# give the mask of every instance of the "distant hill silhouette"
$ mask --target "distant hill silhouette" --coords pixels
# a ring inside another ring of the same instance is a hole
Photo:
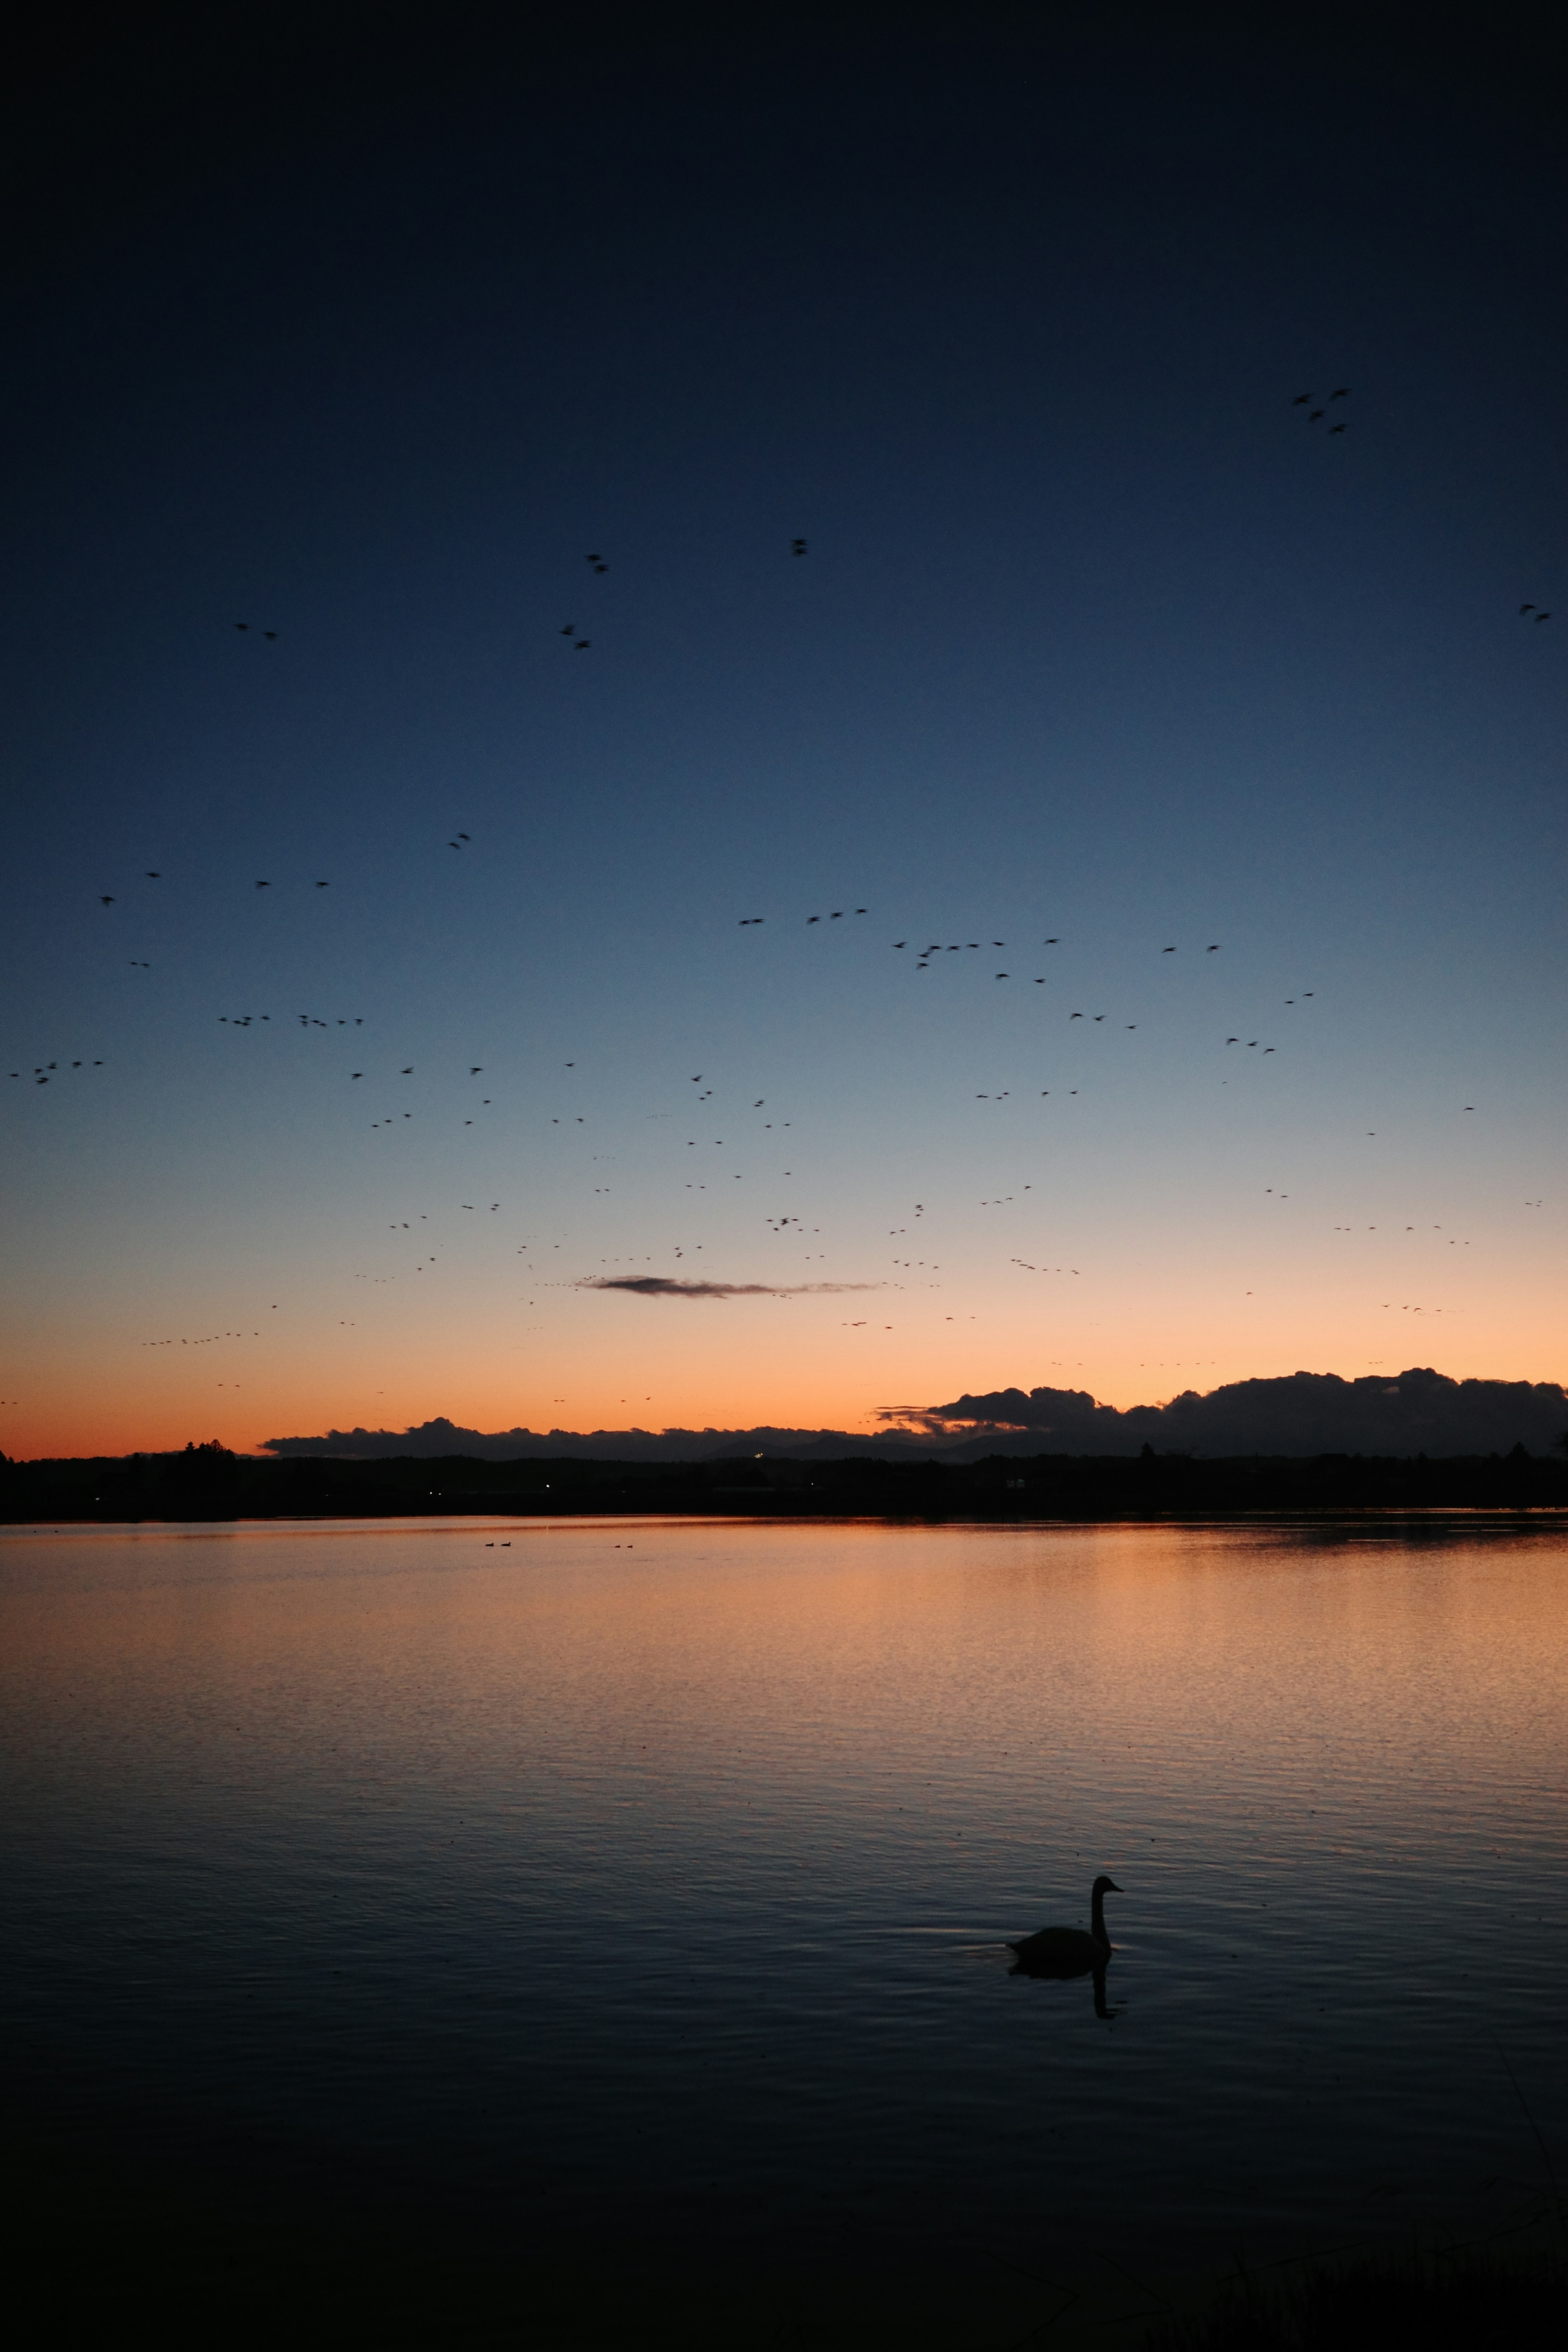
[[[932,1456],[961,1462],[995,1454],[1136,1455],[1143,1448],[1209,1457],[1301,1457],[1340,1453],[1387,1456],[1469,1456],[1508,1452],[1518,1444],[1534,1454],[1548,1452],[1568,1433],[1568,1393],[1560,1383],[1451,1379],[1427,1367],[1352,1379],[1310,1372],[1226,1384],[1205,1395],[1190,1391],[1163,1404],[1117,1410],[1078,1390],[1010,1388],[960,1397],[943,1405],[887,1412],[876,1434],[771,1427],[535,1433],[523,1427],[487,1433],[437,1418],[403,1432],[356,1430],[265,1440],[260,1450],[272,1455],[376,1459],[465,1455],[494,1460],[579,1459],[658,1463],[752,1454],[805,1460],[867,1456],[894,1461]]]

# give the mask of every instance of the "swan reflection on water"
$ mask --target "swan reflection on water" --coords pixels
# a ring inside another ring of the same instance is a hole
[[[1093,1975],[1096,2016],[1108,2019],[1119,2013],[1107,2004],[1105,1977],[1113,1952],[1104,1920],[1104,1895],[1121,1891],[1109,1875],[1100,1874],[1091,1887],[1091,1927],[1089,1932],[1078,1927],[1047,1927],[1007,1948],[1016,1956],[1011,1973],[1061,1981]]]

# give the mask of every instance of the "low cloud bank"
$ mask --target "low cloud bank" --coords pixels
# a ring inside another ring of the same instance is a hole
[[[886,1407],[883,1422],[948,1439],[963,1433],[1028,1437],[1029,1450],[1125,1454],[1149,1444],[1158,1452],[1187,1452],[1209,1457],[1262,1454],[1295,1457],[1336,1453],[1406,1456],[1488,1454],[1522,1444],[1531,1453],[1546,1452],[1568,1431],[1568,1393],[1560,1383],[1451,1379],[1426,1367],[1347,1380],[1334,1374],[1304,1372],[1226,1384],[1205,1395],[1190,1391],[1163,1404],[1118,1411],[1077,1390],[1010,1388],[965,1396],[922,1411]]]
[[[1011,1388],[963,1396],[944,1405],[883,1409],[877,1434],[777,1427],[532,1432],[523,1427],[488,1433],[437,1418],[402,1432],[355,1430],[264,1440],[260,1451],[276,1455],[374,1459],[468,1455],[497,1460],[578,1457],[637,1462],[695,1461],[742,1454],[802,1459],[874,1455],[897,1461],[934,1455],[963,1462],[994,1453],[1135,1454],[1143,1447],[1215,1457],[1241,1455],[1308,1456],[1324,1454],[1452,1456],[1506,1453],[1519,1443],[1533,1454],[1552,1451],[1568,1428],[1568,1392],[1558,1383],[1455,1379],[1420,1368],[1352,1380],[1313,1372],[1227,1384],[1204,1396],[1192,1391],[1163,1404],[1118,1411],[1079,1391]]]
[[[859,1435],[833,1430],[768,1427],[736,1429],[596,1430],[585,1433],[556,1429],[538,1433],[522,1427],[491,1433],[466,1428],[440,1416],[405,1432],[333,1430],[322,1435],[263,1440],[260,1451],[280,1456],[332,1456],[359,1459],[465,1455],[498,1460],[582,1458],[634,1462],[689,1462],[742,1454],[799,1458],[814,1454],[826,1457],[873,1454],[900,1460],[953,1451],[964,1442],[961,1437],[944,1441],[897,1433]]]

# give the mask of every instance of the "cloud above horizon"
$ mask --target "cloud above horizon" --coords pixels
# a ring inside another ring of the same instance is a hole
[[[1568,1444],[1568,1392],[1560,1383],[1451,1378],[1429,1367],[1412,1367],[1392,1376],[1382,1372],[1356,1377],[1309,1372],[1224,1383],[1203,1394],[1191,1389],[1159,1404],[1117,1409],[1081,1391],[1045,1386],[995,1390],[923,1408],[882,1407],[877,1416],[883,1425],[940,1438],[965,1432],[986,1436],[1026,1437],[1048,1451],[1122,1452],[1143,1444],[1210,1456],[1300,1455],[1336,1452],[1394,1455],[1504,1452],[1517,1443],[1544,1453]]]
[[[755,1283],[741,1284],[648,1276],[585,1278],[576,1286],[590,1290],[624,1292],[644,1297],[675,1297],[690,1299],[763,1296],[780,1297],[862,1292],[886,1287],[881,1283],[840,1283],[824,1282],[788,1286],[778,1286]]]

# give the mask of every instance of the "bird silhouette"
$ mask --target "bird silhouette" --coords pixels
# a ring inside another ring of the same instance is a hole
[[[1329,396],[1331,401],[1342,399],[1349,396],[1351,389],[1350,387],[1338,387]]]
[[[1294,397],[1290,404],[1299,406],[1309,404],[1312,397],[1311,393],[1308,392]]]
[[[1091,1887],[1091,1930],[1058,1926],[1047,1927],[1019,1941],[1008,1943],[1023,1973],[1062,1979],[1077,1977],[1106,1967],[1112,1950],[1104,1919],[1104,1896],[1110,1892],[1122,1892],[1112,1879],[1103,1874],[1096,1877]]]

